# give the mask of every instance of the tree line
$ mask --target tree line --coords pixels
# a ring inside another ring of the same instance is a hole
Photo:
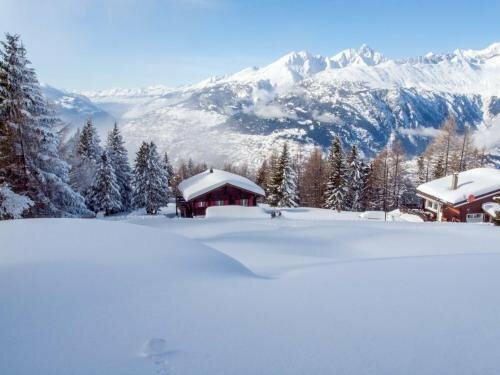
[[[399,143],[395,143],[375,157],[371,162],[366,162],[360,157],[358,148],[354,145],[348,150],[343,148],[339,137],[334,137],[327,154],[324,156],[322,148],[314,148],[308,156],[304,157],[299,153],[292,158],[285,142],[280,153],[274,152],[265,160],[257,171],[256,182],[263,187],[266,192],[266,200],[271,206],[284,207],[305,206],[332,209],[339,211],[356,211],[392,209],[409,202],[410,178],[402,166],[405,160],[403,151]]]
[[[170,185],[174,174],[172,166],[166,153],[161,157],[154,142],[143,142],[136,154],[133,168],[129,163],[128,153],[116,122],[113,128],[108,134],[105,146],[101,147],[97,131],[90,118],[81,130],[79,130],[63,144],[61,155],[70,166],[69,183],[72,188],[84,197],[87,207],[95,213],[102,212],[107,215],[130,211],[135,208],[144,208],[148,214],[156,214],[162,206],[167,205],[170,194]]]
[[[406,154],[398,141],[394,140],[371,160],[363,160],[360,156],[355,144],[348,149],[343,148],[340,138],[335,136],[326,156],[321,148],[314,148],[305,158],[300,150],[292,157],[285,143],[280,153],[274,151],[263,162],[256,174],[255,181],[266,190],[266,202],[272,206],[283,207],[305,206],[349,211],[381,210],[386,211],[404,207],[417,207],[418,202],[414,191],[419,184],[457,172],[488,165],[490,161],[484,149],[479,148],[474,145],[472,134],[466,126],[460,134],[457,130],[456,117],[450,116],[444,122],[422,154],[418,155],[415,163]]]
[[[173,174],[173,169],[166,154],[161,158],[153,142],[143,143],[137,153],[133,170],[129,164],[127,152],[117,125],[109,132],[105,147],[101,147],[96,129],[90,120],[66,142],[62,142],[60,129],[64,127],[43,95],[36,74],[27,57],[26,51],[18,35],[6,34],[0,49],[0,218],[4,219],[20,217],[91,217],[100,212],[106,215],[127,211],[133,208],[144,208],[148,214],[157,213],[160,207],[167,203],[170,191],[169,184]]]

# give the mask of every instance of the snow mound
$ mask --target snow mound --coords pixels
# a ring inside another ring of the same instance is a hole
[[[395,221],[418,222],[423,222],[423,219],[416,215],[411,214],[402,212],[398,209],[386,213],[387,215],[382,211],[367,211],[359,214],[360,218],[367,220],[380,220]]]
[[[263,196],[265,193],[262,188],[257,185],[253,182],[246,178],[226,171],[215,169],[207,169],[207,170],[189,178],[181,182],[178,187],[186,201],[190,200],[211,190],[227,185],[231,185]]]
[[[167,233],[143,226],[129,224],[122,222],[103,220],[75,219],[31,219],[29,220],[1,222],[1,235],[2,250],[0,262],[4,266],[26,264],[37,264],[42,267],[50,267],[52,263],[68,263],[68,267],[78,268],[80,263],[93,264],[106,267],[114,267],[118,264],[122,267],[143,266],[155,259],[159,268],[164,267],[161,272],[168,272],[172,275],[182,276],[182,273],[175,269],[175,265],[184,267],[184,272],[200,272],[204,274],[230,275],[248,275],[249,271],[243,266],[229,257],[190,239]],[[83,233],[92,233],[92,238],[85,241],[79,241]]]
[[[270,219],[270,214],[262,207],[254,207],[232,206],[212,206],[207,208],[205,217],[211,219],[215,218],[248,219]]]
[[[172,316],[190,316],[200,301],[216,297],[210,291],[228,285],[237,285],[240,280],[256,278],[248,269],[228,256],[195,241],[160,230],[132,224],[92,219],[32,219],[0,222],[0,348],[0,374],[7,374],[149,374],[151,362],[139,361],[135,353],[147,337],[170,337],[176,329]],[[143,355],[155,356],[167,350],[167,346],[158,339],[151,339],[143,347]]]

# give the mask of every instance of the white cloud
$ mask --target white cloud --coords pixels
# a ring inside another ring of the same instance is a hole
[[[312,118],[317,121],[322,122],[331,123],[335,122],[339,122],[340,120],[335,114],[329,113],[328,112],[320,113],[320,112],[316,110],[312,112]]]
[[[296,113],[288,109],[282,105],[273,101],[276,95],[276,92],[263,89],[254,89],[252,94],[253,98],[253,105],[245,108],[244,111],[246,113],[251,113],[261,118],[268,119],[280,118],[297,119]]]
[[[405,128],[399,129],[399,133],[404,135],[413,136],[429,137],[430,138],[438,136],[441,132],[441,130],[430,127],[424,127],[418,126],[420,127],[412,128]]]
[[[486,121],[478,126],[478,130],[475,132],[473,137],[475,145],[478,147],[489,149],[497,147],[500,147],[500,115],[498,115],[492,119]]]
[[[250,114],[250,112],[254,114],[258,117],[266,119],[280,118],[297,119],[297,115],[293,112],[288,110],[284,107],[278,104],[271,103],[269,104],[265,104],[255,105],[246,109],[245,112]]]

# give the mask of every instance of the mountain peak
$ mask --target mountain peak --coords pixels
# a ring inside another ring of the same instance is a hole
[[[500,42],[496,42],[481,50],[459,50],[463,56],[470,58],[481,59],[489,59],[500,55]]]
[[[370,47],[366,44],[362,44],[358,49],[347,49],[340,52],[329,59],[334,63],[332,65],[342,68],[351,65],[359,65],[372,66],[377,65],[388,60],[380,53],[375,51]]]
[[[295,65],[302,65],[308,61],[312,60],[323,59],[321,56],[317,55],[315,56],[307,51],[303,50],[301,51],[293,51],[289,53],[278,59],[275,63],[288,66]]]

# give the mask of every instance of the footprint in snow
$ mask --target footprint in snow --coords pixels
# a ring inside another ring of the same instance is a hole
[[[143,356],[150,359],[155,367],[157,375],[168,375],[170,372],[170,364],[167,358],[169,354],[173,353],[174,351],[168,350],[166,341],[161,338],[153,338],[148,340],[143,344],[142,351]]]

